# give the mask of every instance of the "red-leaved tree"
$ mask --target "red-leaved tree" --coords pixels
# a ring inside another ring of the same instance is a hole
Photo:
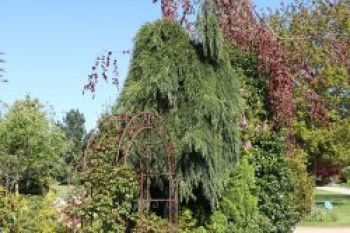
[[[279,41],[277,36],[259,16],[255,11],[251,0],[237,0],[233,1],[225,0],[216,0],[217,12],[221,26],[227,39],[244,50],[257,54],[260,62],[259,69],[269,74],[269,101],[272,118],[277,128],[284,126],[290,127],[293,119],[295,110],[294,89],[293,79],[288,73],[286,58],[283,44]]]

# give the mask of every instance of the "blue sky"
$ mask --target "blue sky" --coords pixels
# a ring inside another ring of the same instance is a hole
[[[157,5],[151,4],[151,0],[36,0],[0,0],[0,51],[6,53],[3,57],[6,61],[4,67],[6,71],[5,77],[10,81],[6,84],[0,84],[0,100],[10,104],[28,94],[33,97],[37,97],[42,102],[53,107],[57,119],[62,119],[65,113],[71,109],[78,109],[85,115],[87,128],[93,128],[99,115],[114,103],[120,91],[111,85],[100,83],[94,100],[89,94],[82,95],[82,89],[87,80],[87,76],[96,57],[100,55],[104,49],[120,50],[132,48],[133,38],[140,27],[144,24],[155,20],[160,17],[160,10]],[[121,80],[126,74],[130,57],[121,54],[117,56],[120,68]],[[260,7],[272,6],[267,0],[254,1]],[[279,1],[273,0],[273,8]]]

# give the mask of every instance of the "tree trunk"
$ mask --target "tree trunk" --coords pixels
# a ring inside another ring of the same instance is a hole
[[[19,193],[19,176],[17,173],[16,175],[15,190],[15,194],[18,195]]]

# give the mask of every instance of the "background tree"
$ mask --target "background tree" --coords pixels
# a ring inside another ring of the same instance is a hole
[[[71,109],[66,115],[63,120],[63,124],[62,127],[66,134],[68,139],[72,141],[74,144],[74,148],[75,152],[77,152],[81,151],[86,134],[85,123],[85,119],[84,114],[79,112],[79,110],[75,110]]]
[[[289,4],[281,5],[280,9],[264,18],[283,43],[288,59],[289,72],[298,84],[295,89],[297,103],[295,127],[298,145],[307,155],[311,164],[310,168],[317,169],[317,163],[327,159],[343,163],[348,163],[349,147],[343,132],[347,132],[350,115],[350,65],[348,61],[350,40],[350,31],[349,16],[350,12],[349,3],[341,0],[329,1],[323,0],[309,1],[299,0]]]
[[[9,166],[10,163],[13,167],[9,169],[10,173],[1,175],[3,179],[9,179],[19,186],[20,193],[37,194],[41,194],[48,190],[51,179],[56,176],[57,170],[60,165],[59,160],[67,152],[67,144],[65,136],[62,130],[55,126],[48,117],[39,101],[26,96],[25,100],[16,101],[0,121],[0,148],[1,154],[5,156],[1,161],[3,166]],[[16,171],[11,170],[16,167],[22,167]],[[4,161],[4,158],[8,158],[9,161]],[[15,187],[8,189],[13,191]]]
[[[296,92],[298,96],[298,121],[302,120],[309,125],[319,126],[346,116],[345,102],[349,103],[350,66],[347,60],[349,51],[348,50],[350,43],[350,27],[348,17],[350,13],[349,7],[347,1],[337,0],[331,1],[321,0],[311,1],[300,0],[284,5],[274,13],[267,16],[266,20],[274,31],[282,41],[287,54],[289,71],[298,84]]]
[[[78,169],[79,163],[84,153],[85,142],[87,133],[86,132],[85,123],[85,119],[84,114],[80,113],[79,110],[72,110],[67,113],[63,120],[63,122],[58,124],[62,129],[65,133],[68,140],[70,144],[69,150],[64,158],[66,166],[64,166],[63,177],[60,178],[62,182],[66,182],[68,177],[66,176],[71,176],[74,170]]]

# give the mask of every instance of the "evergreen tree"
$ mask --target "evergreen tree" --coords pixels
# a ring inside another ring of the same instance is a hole
[[[86,135],[85,123],[85,119],[84,114],[80,113],[79,110],[75,110],[71,109],[66,115],[63,120],[63,124],[60,124],[61,128],[63,129],[66,134],[68,140],[70,140],[72,144],[72,148],[69,154],[66,159],[66,163],[71,163],[74,159],[82,156],[83,152],[84,142]]]
[[[274,31],[284,39],[284,45],[288,60],[289,71],[296,81],[297,85],[295,90],[296,102],[296,118],[294,124],[296,143],[307,156],[311,168],[316,170],[319,162],[325,159],[343,163],[349,162],[349,140],[345,135],[349,128],[350,116],[350,63],[348,62],[350,30],[349,18],[350,10],[348,1],[337,1],[319,0],[311,1],[300,0],[286,4],[274,13],[267,16],[266,20]]]
[[[222,41],[211,37],[210,41],[204,37],[209,34],[204,33],[199,42],[192,41],[187,33],[177,24],[169,20],[163,20],[144,26],[136,37],[135,46],[130,71],[116,108],[114,112],[126,112],[133,113],[143,111],[150,111],[158,113],[163,119],[167,128],[175,143],[177,152],[177,172],[180,179],[180,192],[182,200],[187,202],[189,206],[196,210],[197,216],[206,216],[211,208],[217,207],[218,201],[223,192],[228,177],[237,158],[239,150],[239,130],[236,122],[241,113],[241,102],[239,81],[242,75],[238,70],[232,68],[227,58],[228,54],[219,47],[209,43],[216,43]],[[221,49],[209,51],[210,48]],[[210,42],[204,45],[203,41]],[[219,37],[220,33],[214,34]]]
[[[64,118],[62,123],[58,123],[59,127],[64,131],[68,140],[70,144],[69,150],[64,159],[64,165],[62,169],[60,177],[58,177],[59,181],[64,183],[66,182],[70,183],[73,171],[78,169],[79,163],[84,153],[85,140],[87,135],[85,127],[85,119],[84,114],[80,113],[79,110],[73,110],[73,109],[67,112]]]

